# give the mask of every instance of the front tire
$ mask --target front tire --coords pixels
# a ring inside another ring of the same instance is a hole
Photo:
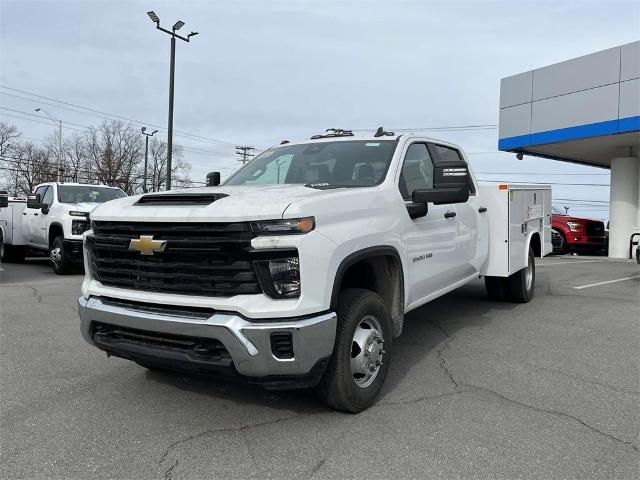
[[[63,237],[59,236],[54,239],[51,248],[50,253],[50,257],[53,267],[54,272],[59,275],[63,275],[67,274],[71,272],[71,265],[69,261],[65,252],[64,246]]]
[[[338,322],[336,330],[336,336],[332,358],[318,387],[319,394],[328,405],[337,410],[352,413],[360,412],[373,404],[383,384],[389,369],[392,344],[392,325],[390,316],[382,300],[376,293],[362,289],[347,289],[341,293],[337,310]]]
[[[509,301],[519,303],[527,303],[534,297],[535,289],[535,257],[532,247],[529,248],[527,265],[517,272],[508,277],[505,281],[505,289],[506,299]]]

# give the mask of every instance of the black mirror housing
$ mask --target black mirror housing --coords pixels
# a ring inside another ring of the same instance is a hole
[[[444,204],[463,203],[467,201],[469,197],[469,175],[467,163],[461,160],[455,161],[438,162],[434,167],[434,188],[428,189],[415,190],[412,195],[412,201],[415,203],[426,203],[431,202],[435,204]]]
[[[463,188],[436,188],[419,190],[415,190],[412,195],[412,201],[415,203],[433,203],[437,205],[444,204],[465,203],[469,197],[469,190],[466,186]]]
[[[29,194],[27,198],[27,208],[39,209],[42,208],[41,200],[39,194],[33,193],[35,194]]]
[[[8,192],[6,191],[0,191],[0,208],[8,207]]]
[[[220,176],[220,172],[214,171],[216,172],[210,172],[207,174],[206,181],[206,185],[209,186],[219,186],[221,181]]]

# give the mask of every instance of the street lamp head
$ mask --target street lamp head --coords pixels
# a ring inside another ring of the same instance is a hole
[[[179,20],[173,25],[172,29],[175,31],[176,31],[182,28],[185,24],[183,21]]]
[[[142,127],[141,130],[142,133],[144,134],[146,130],[146,127]]]
[[[187,37],[187,38],[191,38],[193,36],[198,35],[198,32],[191,32]]]
[[[38,112],[42,109],[40,108],[35,108],[35,111]]]
[[[150,11],[146,13],[152,21],[157,24],[159,24],[160,20],[159,18],[154,11]]]

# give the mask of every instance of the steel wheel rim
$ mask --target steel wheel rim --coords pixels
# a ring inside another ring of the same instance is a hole
[[[60,247],[56,247],[51,250],[50,255],[51,261],[57,266],[59,266],[61,262],[61,249]]]
[[[357,325],[352,338],[350,360],[351,376],[355,384],[361,388],[366,388],[372,384],[378,375],[384,359],[384,338],[380,321],[375,317],[370,315],[364,317]]]
[[[532,288],[533,280],[533,274],[532,259],[530,256],[528,259],[528,263],[526,269],[526,289],[529,290]]]

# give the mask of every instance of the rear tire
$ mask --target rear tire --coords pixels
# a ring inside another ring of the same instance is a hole
[[[6,244],[4,242],[4,238],[0,232],[0,261],[3,263],[20,263],[24,262],[25,258],[25,250],[23,246],[17,246]]]
[[[535,291],[535,256],[532,248],[530,246],[528,254],[528,261],[526,266],[522,269],[508,277],[505,282],[505,293],[508,301],[519,303],[527,303],[534,297]]]
[[[65,275],[71,272],[72,267],[68,259],[64,249],[63,237],[59,236],[54,239],[51,248],[50,253],[50,257],[53,267],[54,272],[59,275]]]
[[[318,393],[327,404],[337,410],[352,413],[360,412],[373,404],[384,382],[389,368],[392,344],[392,324],[390,316],[382,300],[376,293],[363,289],[347,289],[341,293],[337,312],[338,320],[333,354],[330,362],[318,387]]]

